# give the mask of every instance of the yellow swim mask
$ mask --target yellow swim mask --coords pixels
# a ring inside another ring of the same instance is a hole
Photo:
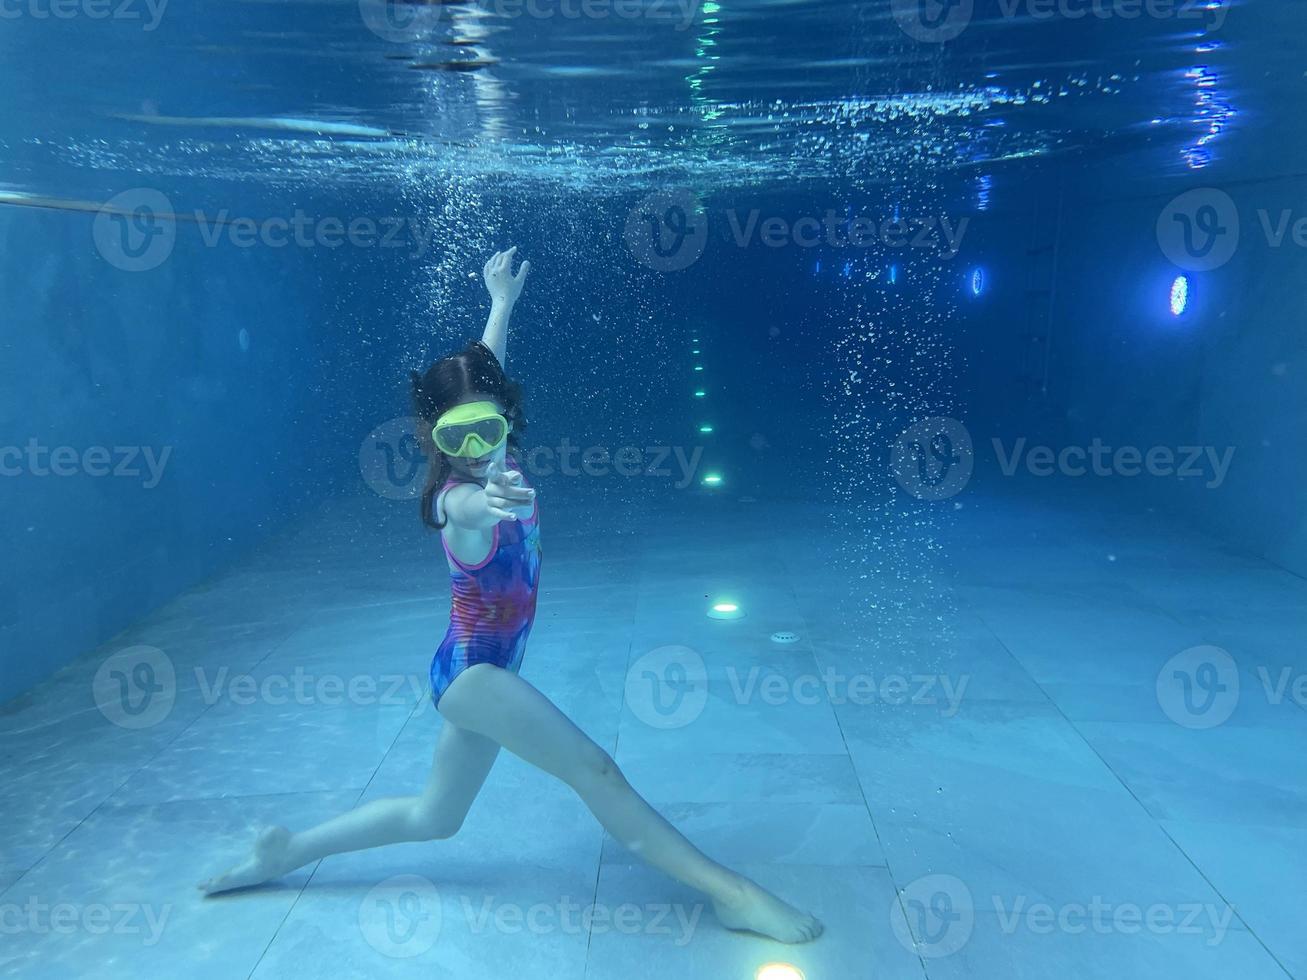
[[[487,454],[500,446],[506,440],[510,425],[492,401],[478,401],[456,406],[439,417],[432,430],[432,436],[436,446],[447,455],[466,458],[472,458]]]

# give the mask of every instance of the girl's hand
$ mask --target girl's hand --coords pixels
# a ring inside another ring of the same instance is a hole
[[[488,470],[485,494],[487,508],[490,514],[498,520],[516,520],[519,516],[514,512],[518,508],[530,508],[534,500],[535,489],[521,487],[521,473],[502,469],[496,461],[492,461]]]
[[[519,297],[530,268],[530,261],[523,261],[516,275],[512,274],[512,262],[518,247],[514,246],[507,250],[496,253],[488,259],[483,269],[483,279],[494,304],[511,307]]]

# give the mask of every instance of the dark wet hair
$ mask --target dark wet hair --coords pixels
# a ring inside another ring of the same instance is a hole
[[[431,431],[437,419],[469,394],[478,393],[493,397],[500,403],[511,426],[508,436],[509,450],[520,451],[519,436],[526,426],[521,388],[507,376],[493,351],[479,340],[472,340],[461,350],[438,360],[423,374],[411,372],[412,394],[414,413],[419,421],[416,437],[429,462],[427,478],[421,498],[421,519],[426,526],[439,530],[445,526],[436,517],[435,497],[452,471],[448,458],[434,444]]]

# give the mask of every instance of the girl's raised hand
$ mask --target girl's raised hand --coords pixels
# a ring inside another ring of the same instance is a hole
[[[487,260],[483,269],[483,278],[487,289],[494,303],[510,306],[516,302],[521,292],[530,267],[530,261],[522,261],[516,276],[512,272],[512,263],[518,247],[514,246],[507,250],[496,253]]]

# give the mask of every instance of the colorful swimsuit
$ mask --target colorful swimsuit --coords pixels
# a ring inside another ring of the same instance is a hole
[[[529,517],[513,521],[502,521],[494,526],[489,555],[477,565],[465,565],[444,544],[451,566],[451,618],[449,628],[434,657],[431,668],[432,699],[435,704],[460,672],[473,664],[490,663],[515,672],[520,668],[528,634],[534,619],[541,559],[537,503]],[[462,481],[450,480],[442,488],[440,493]],[[509,457],[510,469],[518,470],[515,462]]]

